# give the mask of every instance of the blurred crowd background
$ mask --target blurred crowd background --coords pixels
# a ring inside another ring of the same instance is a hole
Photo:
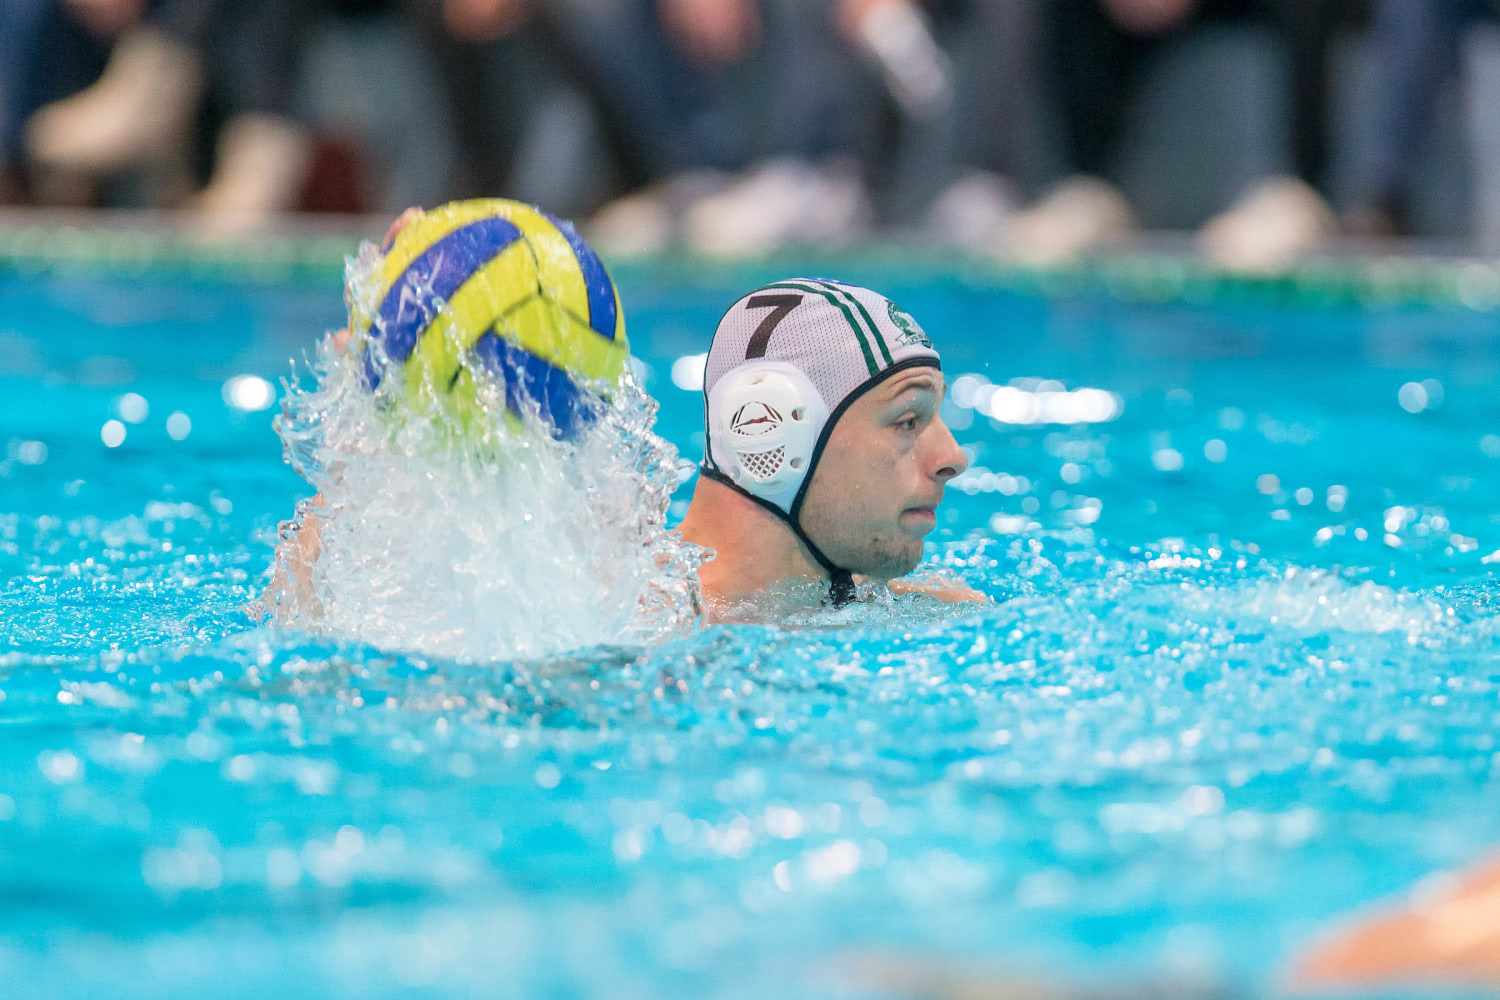
[[[1461,250],[1500,251],[1500,26],[1492,0],[0,0],[0,204],[177,209],[206,233],[250,233],[295,212],[385,213],[462,196],[510,195],[578,220],[604,250],[735,254],[881,238],[953,245],[1035,263],[1054,263],[1157,231],[1192,232],[1196,247],[1226,267],[1277,269],[1308,253],[1412,237]]]

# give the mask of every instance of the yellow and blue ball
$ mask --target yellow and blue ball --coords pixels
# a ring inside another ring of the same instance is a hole
[[[418,216],[403,227],[377,267],[374,294],[362,309],[357,300],[351,315],[351,331],[369,346],[379,344],[383,371],[370,369],[373,381],[399,373],[409,396],[428,391],[470,419],[481,379],[503,389],[507,425],[518,429],[522,413],[533,412],[559,437],[573,437],[598,412],[591,390],[617,384],[627,363],[629,349],[617,290],[598,257],[570,225],[527,205],[503,199],[478,199],[451,203]]]

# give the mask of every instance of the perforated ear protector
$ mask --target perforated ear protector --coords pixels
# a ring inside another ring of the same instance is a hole
[[[789,514],[799,490],[813,468],[816,443],[829,417],[829,409],[804,372],[784,362],[758,360],[746,363],[725,375],[716,385],[709,398],[712,456],[720,471],[742,489]]]

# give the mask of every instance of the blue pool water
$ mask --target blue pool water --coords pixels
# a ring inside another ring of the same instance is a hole
[[[943,996],[970,980],[1257,995],[1273,992],[1288,960],[1324,922],[1500,844],[1500,640],[1489,556],[1500,551],[1500,415],[1490,390],[1500,366],[1500,314],[1457,306],[1290,300],[1253,292],[1131,301],[1095,288],[1042,295],[856,261],[837,275],[878,285],[914,313],[938,342],[957,398],[947,411],[975,467],[950,489],[928,557],[991,595],[989,607],[953,610],[914,597],[818,617],[809,628],[718,627],[653,646],[611,644],[538,660],[461,662],[252,624],[242,610],[266,582],[276,525],[306,491],[283,464],[269,406],[288,361],[341,318],[336,277],[240,282],[181,273],[0,272],[0,942],[5,997],[748,997]],[[633,342],[661,408],[660,432],[693,458],[700,396],[683,388],[722,308],[773,271],[701,272],[634,265],[619,272]]]

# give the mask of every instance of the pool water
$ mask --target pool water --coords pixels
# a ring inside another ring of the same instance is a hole
[[[946,412],[974,466],[950,487],[927,557],[993,598],[983,609],[890,598],[808,617],[803,627],[719,626],[654,645],[609,644],[536,660],[453,660],[253,624],[242,610],[266,582],[277,523],[305,493],[270,426],[287,360],[341,320],[337,277],[238,282],[174,272],[0,271],[0,914],[0,979],[5,997],[846,997],[958,995],[966,983],[1031,983],[1072,991],[1272,994],[1292,957],[1326,921],[1500,845],[1500,641],[1491,561],[1500,560],[1500,415],[1490,390],[1500,365],[1497,313],[1463,307],[1220,294],[1135,302],[1094,288],[1049,295],[854,260],[837,275],[888,291],[935,337],[954,391]],[[762,280],[806,269],[793,263],[770,271],[623,267],[617,276],[647,386],[661,401],[659,433],[696,458],[695,360],[724,305]]]

